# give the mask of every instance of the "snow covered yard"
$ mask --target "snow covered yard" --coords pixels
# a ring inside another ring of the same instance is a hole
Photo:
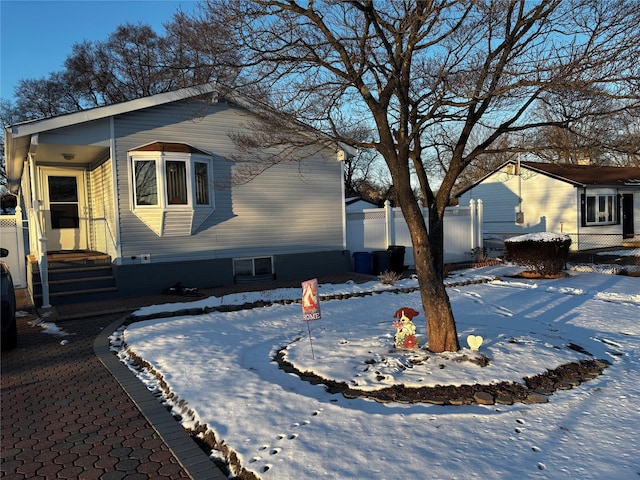
[[[453,354],[430,355],[422,364],[407,367],[410,356],[425,353],[393,350],[393,315],[398,308],[409,307],[421,312],[414,320],[422,346],[426,335],[419,293],[389,293],[390,288],[375,281],[368,284],[320,285],[320,294],[378,291],[375,295],[321,302],[322,318],[309,324],[302,321],[301,304],[275,304],[264,308],[147,320],[129,325],[121,334],[130,350],[153,366],[191,416],[183,417],[185,427],[203,423],[238,456],[243,467],[264,479],[279,479],[560,478],[638,478],[640,467],[638,438],[640,385],[640,279],[577,269],[568,277],[554,280],[523,280],[513,277],[519,267],[497,266],[456,273],[450,283],[484,279],[489,283],[453,286],[448,290],[456,317],[462,352],[472,355],[465,340],[469,334],[485,338],[478,352],[490,358],[488,366],[456,362]],[[402,383],[406,386],[488,384],[539,374],[566,363],[591,358],[607,360],[611,365],[598,377],[569,390],[556,391],[545,404],[439,406],[430,404],[383,403],[328,393],[323,385],[313,385],[279,368],[272,358],[282,347],[295,367],[366,390]],[[186,308],[248,303],[258,298],[270,301],[300,297],[300,290],[285,289],[200,300],[186,304],[158,305],[139,310],[138,315]],[[398,283],[394,288],[418,286],[414,279]],[[566,347],[570,343],[583,347],[590,355]],[[154,388],[156,379],[147,375],[144,379]]]

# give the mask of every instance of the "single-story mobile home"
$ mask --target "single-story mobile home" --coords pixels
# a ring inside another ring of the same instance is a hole
[[[265,119],[259,103],[228,90],[221,91],[214,83],[59,116],[15,124],[5,129],[5,151],[8,185],[12,192],[20,195],[28,226],[29,247],[26,254],[30,290],[37,304],[54,304],[82,294],[134,295],[160,291],[176,284],[200,288],[273,278],[292,279],[349,271],[351,258],[346,250],[344,196],[342,160],[354,150],[311,129],[299,128],[294,135],[305,136],[307,146],[293,138],[298,148],[307,149],[301,157],[271,165],[249,181],[233,181],[240,168],[238,142],[233,139]]]

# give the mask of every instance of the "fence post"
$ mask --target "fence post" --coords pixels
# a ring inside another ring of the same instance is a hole
[[[391,205],[389,200],[385,200],[384,206],[385,212],[385,236],[386,246],[393,245],[395,244],[394,239],[394,228],[393,230],[395,220],[394,215],[394,211]]]
[[[472,199],[469,200],[470,218],[470,244],[471,242],[470,249],[472,253],[476,247],[476,237],[477,239],[475,228],[476,230],[476,216],[475,201]]]
[[[478,199],[477,204],[477,213],[476,217],[477,223],[477,247],[482,250],[484,248],[483,241],[483,201],[480,199]]]

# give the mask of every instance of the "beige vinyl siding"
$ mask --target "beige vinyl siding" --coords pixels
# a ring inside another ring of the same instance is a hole
[[[527,219],[527,211],[531,212],[530,219],[546,226],[545,230],[551,232],[569,231],[576,232],[579,207],[576,197],[576,189],[572,184],[551,178],[545,175],[531,172],[523,169],[523,210]]]
[[[505,170],[492,174],[481,183],[463,194],[460,198],[460,205],[467,205],[470,199],[483,200],[484,230],[488,233],[511,233],[516,234],[543,231],[566,232],[576,232],[578,228],[579,201],[576,197],[576,188],[571,184],[522,168],[520,176],[508,174]],[[522,199],[521,210],[524,215],[524,224],[519,224],[515,221],[520,195]]]
[[[107,253],[114,258],[117,256],[116,244],[115,212],[114,207],[112,172],[112,162],[110,159],[89,171],[89,196],[91,216],[91,227],[90,236],[91,248],[95,250]]]
[[[228,158],[236,149],[228,135],[253,119],[247,112],[226,103],[210,104],[198,102],[187,101],[169,104],[118,116],[114,120],[116,144],[117,171],[119,187],[118,196],[121,227],[122,263],[134,263],[140,254],[151,254],[152,261],[170,261],[224,258],[336,250],[342,249],[342,200],[341,196],[342,166],[336,159],[335,151],[326,148],[322,157],[318,155],[301,162],[274,167],[245,185],[228,187],[233,164]],[[192,235],[160,237],[131,212],[131,180],[127,152],[135,148],[155,141],[187,143],[213,155],[215,210]]]

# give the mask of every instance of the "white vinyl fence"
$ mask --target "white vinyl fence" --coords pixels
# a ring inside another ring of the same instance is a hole
[[[21,207],[17,207],[14,215],[0,215],[0,246],[9,250],[9,256],[2,259],[9,267],[16,288],[26,288],[26,267],[23,224]]]
[[[400,208],[391,208],[388,200],[383,208],[366,209],[358,212],[346,212],[347,249],[353,254],[360,252],[371,252],[385,250],[390,246],[405,246],[404,264],[414,268],[413,249],[408,229]],[[444,263],[454,263],[469,261],[475,258],[475,254],[483,249],[482,216],[482,200],[471,200],[469,206],[448,207],[445,212],[444,223]],[[428,217],[424,217],[428,225]],[[423,215],[428,215],[424,210]]]

